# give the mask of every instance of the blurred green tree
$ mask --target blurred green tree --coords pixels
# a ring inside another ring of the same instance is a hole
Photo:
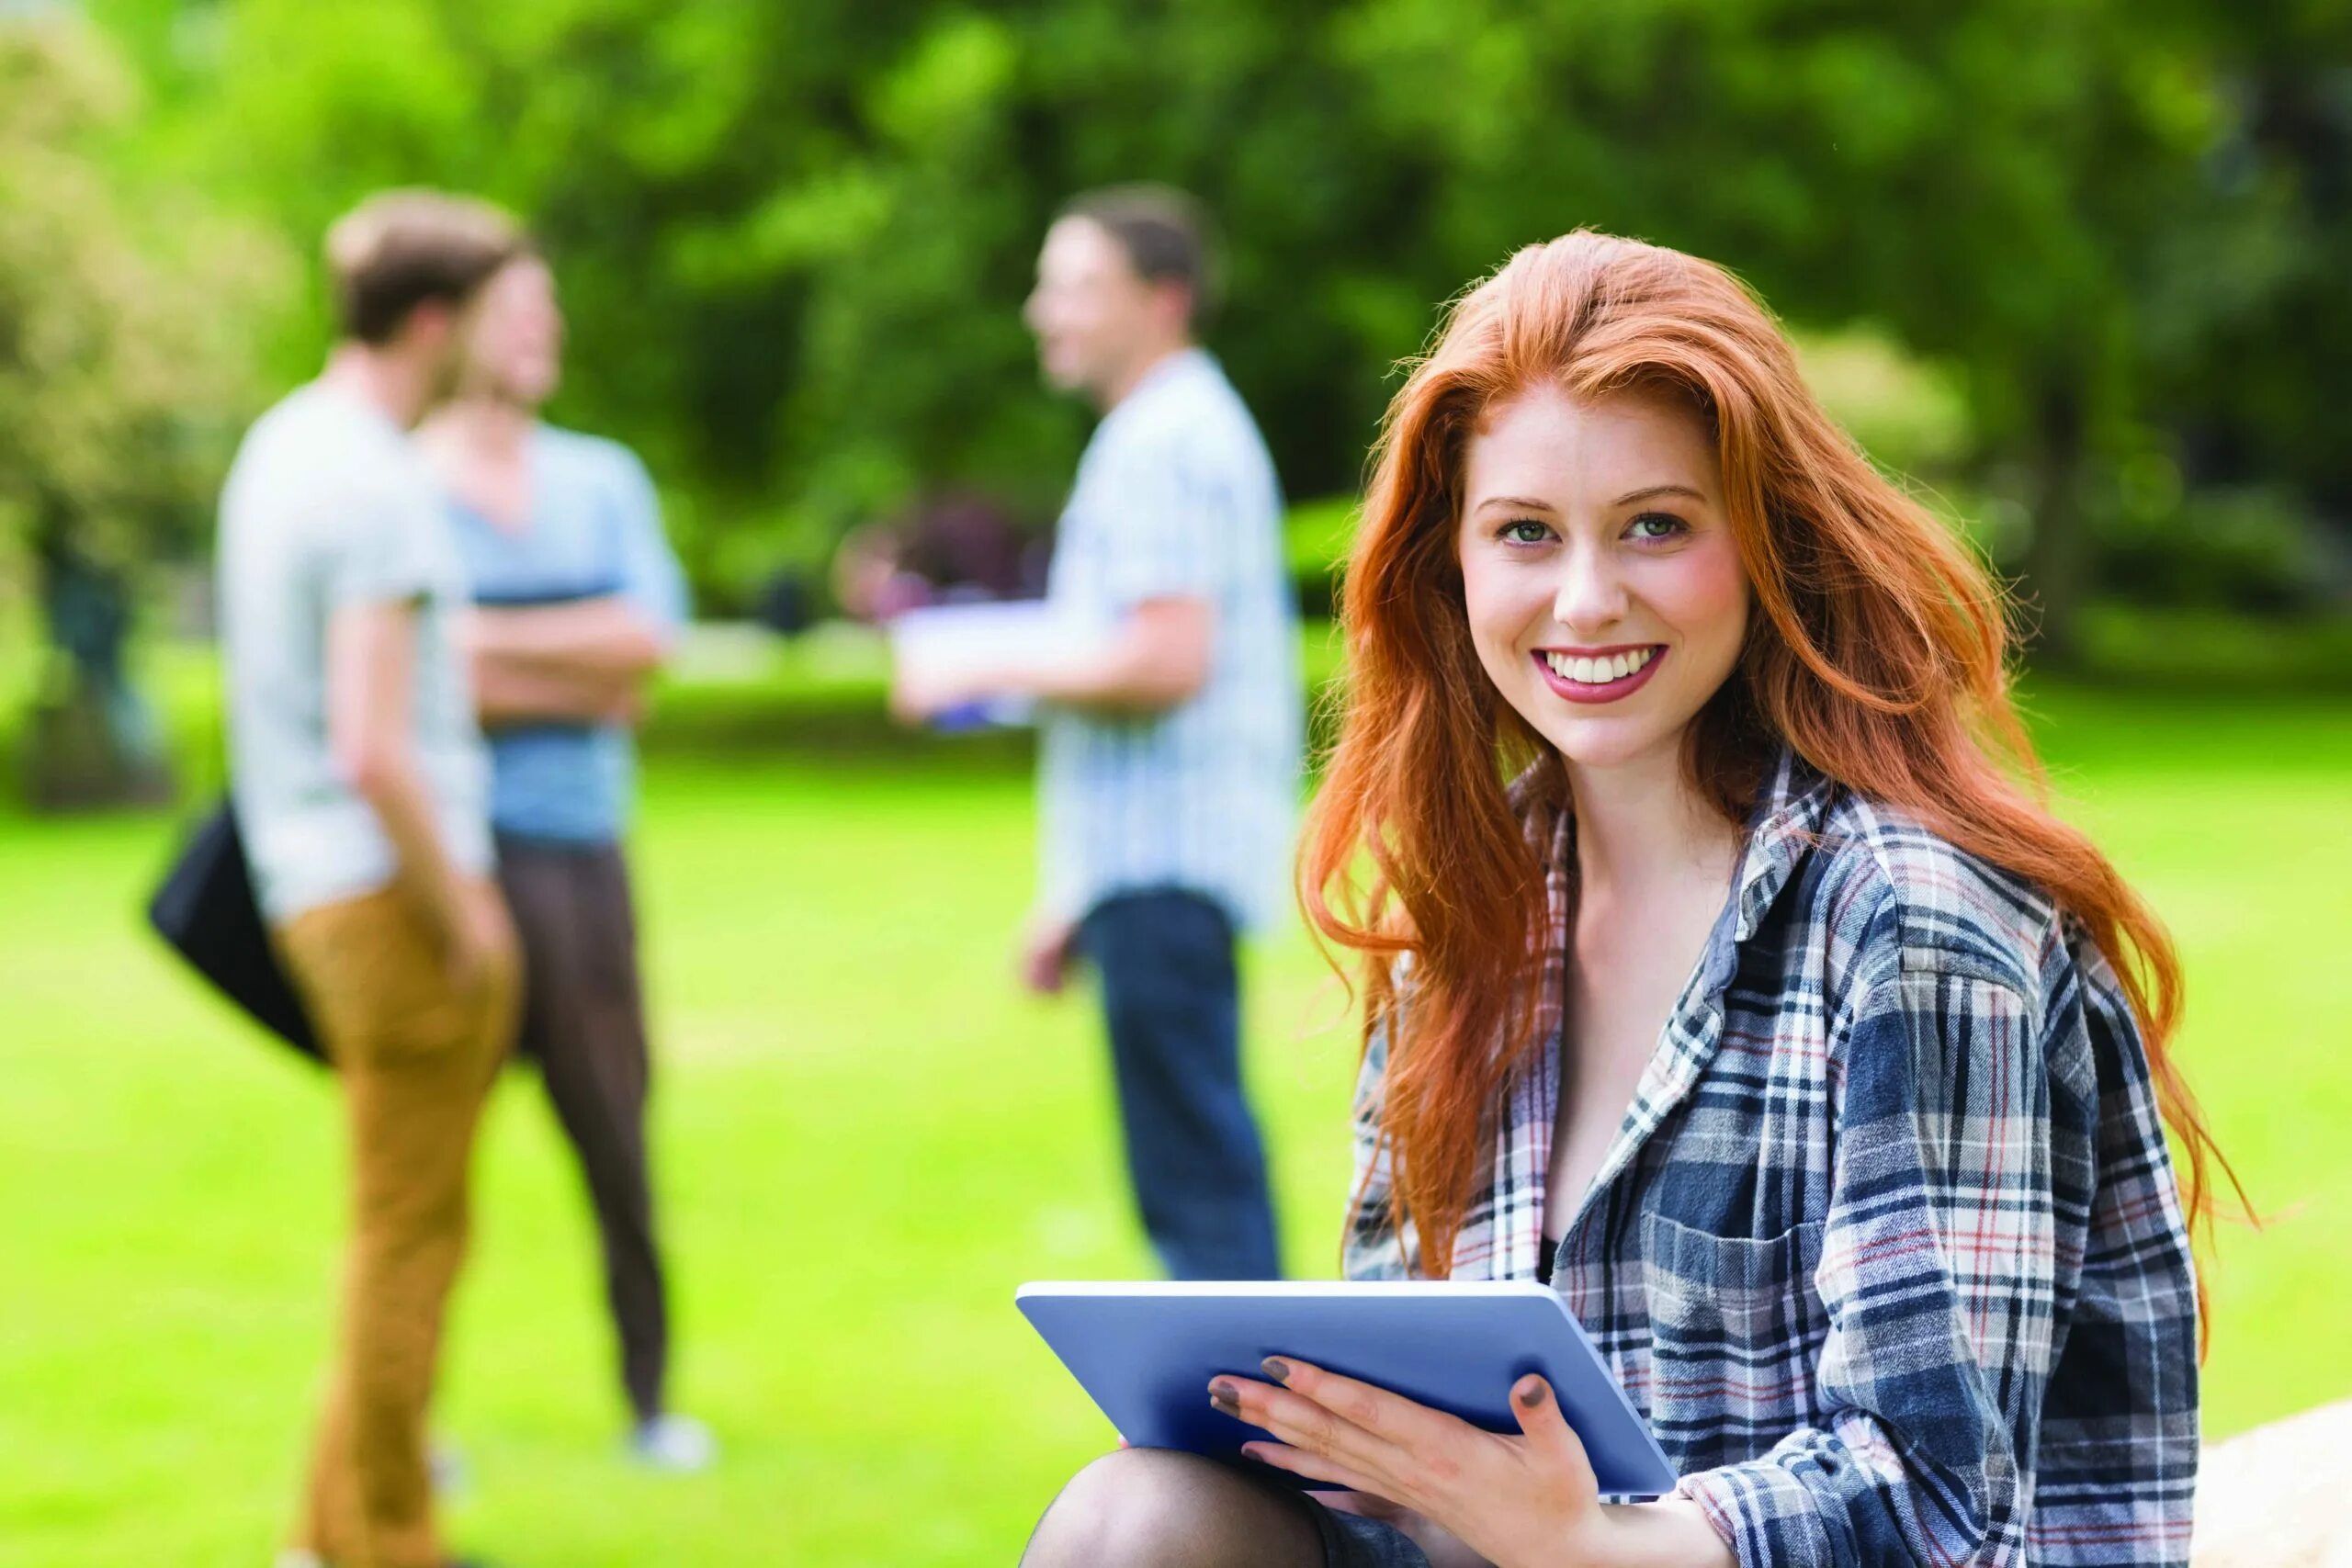
[[[440,0],[330,8],[298,0],[96,0],[161,85],[158,146],[189,182],[233,196],[305,245],[334,212],[376,185],[423,180],[480,189],[532,216],[555,254],[576,322],[573,381],[558,414],[637,442],[667,478],[690,564],[707,586],[743,585],[770,558],[814,555],[852,523],[926,486],[977,485],[1044,514],[1066,480],[1084,416],[1038,391],[1017,312],[1037,237],[1062,197],[1106,180],[1161,178],[1195,188],[1221,216],[1229,243],[1229,303],[1209,335],[1260,414],[1295,494],[1351,490],[1398,361],[1425,341],[1435,306],[1518,246],[1584,222],[1679,245],[1734,265],[1803,328],[1882,333],[1960,390],[1969,437],[1943,474],[2001,509],[2046,637],[2062,650],[2075,610],[2111,561],[2110,535],[2181,541],[2194,527],[2181,484],[2256,472],[2274,484],[2281,514],[2345,502],[2341,451],[2322,415],[2343,337],[2345,93],[2334,7],[2290,7],[2253,20],[2211,0],[1994,0],[1964,6],[1750,0],[803,0],[788,8],[671,0]],[[279,341],[289,375],[317,352],[316,328]],[[2242,400],[2229,379],[2253,344],[2263,385]]]
[[[243,338],[260,290],[282,271],[276,244],[261,233],[223,222],[185,194],[135,189],[109,157],[108,136],[132,111],[135,85],[102,36],[68,12],[0,18],[0,547],[28,568],[49,647],[24,744],[23,769],[37,804],[65,807],[154,796],[165,787],[159,739],[124,667],[132,576],[143,562],[201,536],[230,437],[253,403],[252,356]]]

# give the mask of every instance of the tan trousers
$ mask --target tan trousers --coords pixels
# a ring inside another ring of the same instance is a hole
[[[466,1243],[469,1166],[481,1111],[514,1030],[519,972],[513,947],[469,995],[453,987],[437,936],[401,894],[388,890],[301,913],[275,932],[282,958],[337,1070],[351,1147],[351,1230],[343,1274],[339,1331],[313,1450],[308,1495],[293,1542],[341,1568],[437,1568],[444,1557],[433,1524],[425,1429],[446,1306]]]

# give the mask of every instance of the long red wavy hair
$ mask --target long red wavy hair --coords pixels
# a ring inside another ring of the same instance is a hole
[[[1970,549],[1867,461],[1805,389],[1789,343],[1761,301],[1720,266],[1670,250],[1582,230],[1521,252],[1458,301],[1388,410],[1344,583],[1342,611],[1349,682],[1336,749],[1308,820],[1298,880],[1307,919],[1327,942],[1362,955],[1369,1029],[1393,1026],[1381,1130],[1390,1150],[1396,1217],[1415,1226],[1425,1274],[1445,1277],[1505,1087],[1543,1043],[1529,1037],[1545,869],[1506,795],[1507,780],[1548,752],[1484,673],[1472,642],[1455,545],[1465,444],[1487,410],[1529,385],[1549,380],[1581,400],[1634,387],[1679,389],[1712,423],[1736,541],[1757,608],[1736,670],[1690,728],[1684,763],[1698,792],[1741,822],[1781,745],[1843,785],[1905,811],[1961,848],[2041,886],[2078,920],[2124,979],[2165,1114],[2186,1156],[2183,1201],[2193,1220],[2213,1213],[2208,1161],[2227,1171],[2169,1048],[2180,1008],[2181,968],[2165,930],[2089,840],[2046,807],[2041,769],[2008,691],[2010,639],[2003,592]],[[1399,1012],[1390,976],[1398,954],[1410,953],[1413,1007]]]

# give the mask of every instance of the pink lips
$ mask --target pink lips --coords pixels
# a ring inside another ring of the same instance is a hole
[[[1593,657],[1635,651],[1643,646],[1650,646],[1653,655],[1642,668],[1624,677],[1606,682],[1589,684],[1573,682],[1554,673],[1543,649],[1531,655],[1541,677],[1556,694],[1570,702],[1584,705],[1602,705],[1621,700],[1645,684],[1668,656],[1668,650],[1662,645],[1634,645],[1623,648],[1591,651],[1578,650],[1581,656]]]

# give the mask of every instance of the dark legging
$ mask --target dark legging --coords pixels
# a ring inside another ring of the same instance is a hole
[[[560,846],[503,835],[499,839],[500,874],[524,949],[526,989],[518,1052],[537,1063],[560,1123],[577,1154],[594,1209],[603,1247],[608,1299],[620,1342],[623,1383],[635,1416],[641,1420],[662,1413],[669,1348],[666,1300],[649,1184],[645,1122],[650,1077],[631,894],[623,855],[615,846]]]

